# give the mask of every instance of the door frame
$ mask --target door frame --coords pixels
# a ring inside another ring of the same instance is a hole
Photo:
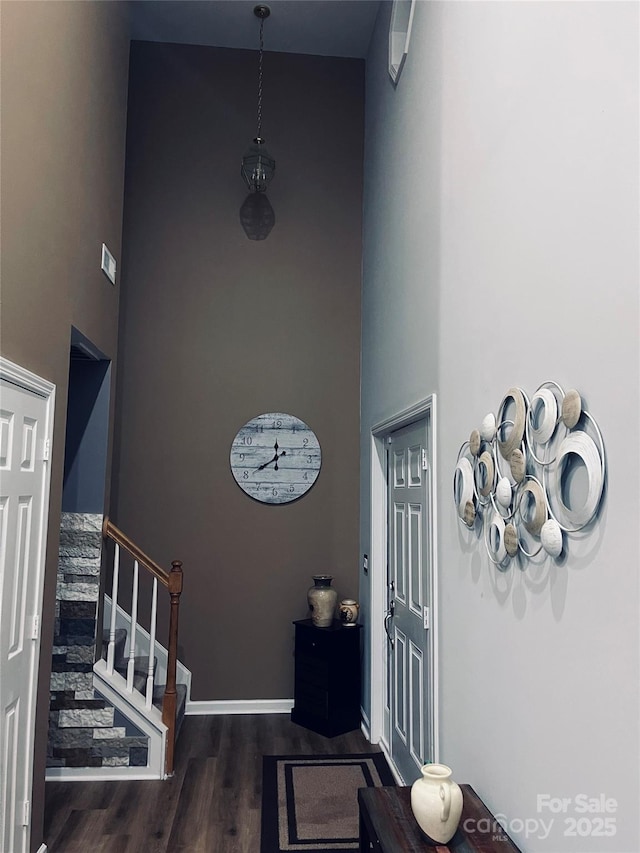
[[[428,748],[434,762],[439,762],[438,584],[437,509],[436,491],[437,477],[437,446],[436,395],[432,395],[374,425],[371,430],[370,528],[371,532],[369,570],[371,595],[370,648],[370,681],[371,687],[370,734],[372,742],[380,742],[389,753],[390,748],[385,739],[384,723],[387,677],[387,642],[383,619],[387,609],[387,591],[386,587],[388,534],[386,438],[399,429],[429,417],[432,455],[429,472],[429,485],[431,512],[428,524],[428,552],[431,565],[430,577],[426,579],[431,610],[428,649],[429,678],[427,683],[429,700],[425,705],[425,712],[432,721],[428,728]],[[384,684],[384,690],[378,692],[373,688],[377,684]]]
[[[34,598],[31,603],[32,612],[40,617],[40,627],[42,624],[43,595],[50,500],[51,460],[52,451],[56,385],[0,355],[0,378],[44,400],[46,404],[46,410],[42,440],[39,450],[44,455],[44,467],[42,487],[42,505],[41,516],[38,522],[39,529],[35,571]],[[28,798],[32,801],[36,710],[37,706],[37,690],[42,632],[40,628],[37,639],[34,640],[31,677],[28,701],[28,725],[27,742],[24,746],[28,757],[26,771],[28,783]],[[31,836],[31,822],[27,827],[27,847]],[[16,807],[20,808],[22,804],[16,800]]]

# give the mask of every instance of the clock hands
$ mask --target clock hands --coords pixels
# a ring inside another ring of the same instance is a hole
[[[280,457],[277,455],[275,455],[274,458],[263,464],[257,467],[255,470],[258,471],[265,469],[267,466],[274,462],[276,463],[275,468],[276,470],[277,468],[277,459]]]
[[[269,464],[275,463],[274,470],[278,470],[278,459],[286,455],[286,451],[282,451],[282,453],[278,453],[279,446],[277,440],[276,441],[274,447],[275,451],[275,455],[272,459],[255,469],[257,471],[264,470]]]

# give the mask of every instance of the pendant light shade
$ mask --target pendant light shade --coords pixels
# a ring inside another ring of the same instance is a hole
[[[246,151],[242,159],[241,174],[250,192],[264,193],[275,172],[275,161],[266,149],[265,142],[261,135],[262,119],[263,62],[263,35],[264,21],[270,14],[270,8],[263,3],[254,7],[254,13],[260,20],[260,37],[258,83],[257,116],[257,134],[252,143]]]
[[[248,239],[255,241],[266,240],[275,224],[275,213],[266,194],[262,192],[252,192],[246,198],[240,210],[240,220],[245,233]]]

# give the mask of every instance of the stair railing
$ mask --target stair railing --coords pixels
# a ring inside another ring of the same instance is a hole
[[[151,607],[149,658],[145,692],[146,707],[151,708],[153,701],[157,611],[157,596],[158,582],[168,589],[170,600],[169,633],[167,648],[167,674],[162,706],[162,721],[168,730],[165,757],[165,771],[167,776],[173,775],[176,728],[177,698],[176,683],[179,607],[183,583],[182,561],[172,561],[172,569],[168,572],[152,560],[115,525],[106,516],[103,523],[103,538],[112,540],[115,544],[111,598],[112,602],[107,653],[107,673],[113,676],[115,663],[117,602],[120,579],[120,549],[127,551],[134,560],[132,595],[129,657],[127,665],[127,690],[132,693],[134,686],[138,600],[138,583],[139,565],[153,576]]]

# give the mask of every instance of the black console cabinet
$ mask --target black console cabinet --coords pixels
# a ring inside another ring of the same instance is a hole
[[[359,728],[361,723],[360,706],[361,681],[360,670],[360,625],[344,626],[337,620],[328,628],[315,628],[311,619],[295,621],[295,672],[294,705],[291,714],[291,721],[328,737],[332,737]]]

